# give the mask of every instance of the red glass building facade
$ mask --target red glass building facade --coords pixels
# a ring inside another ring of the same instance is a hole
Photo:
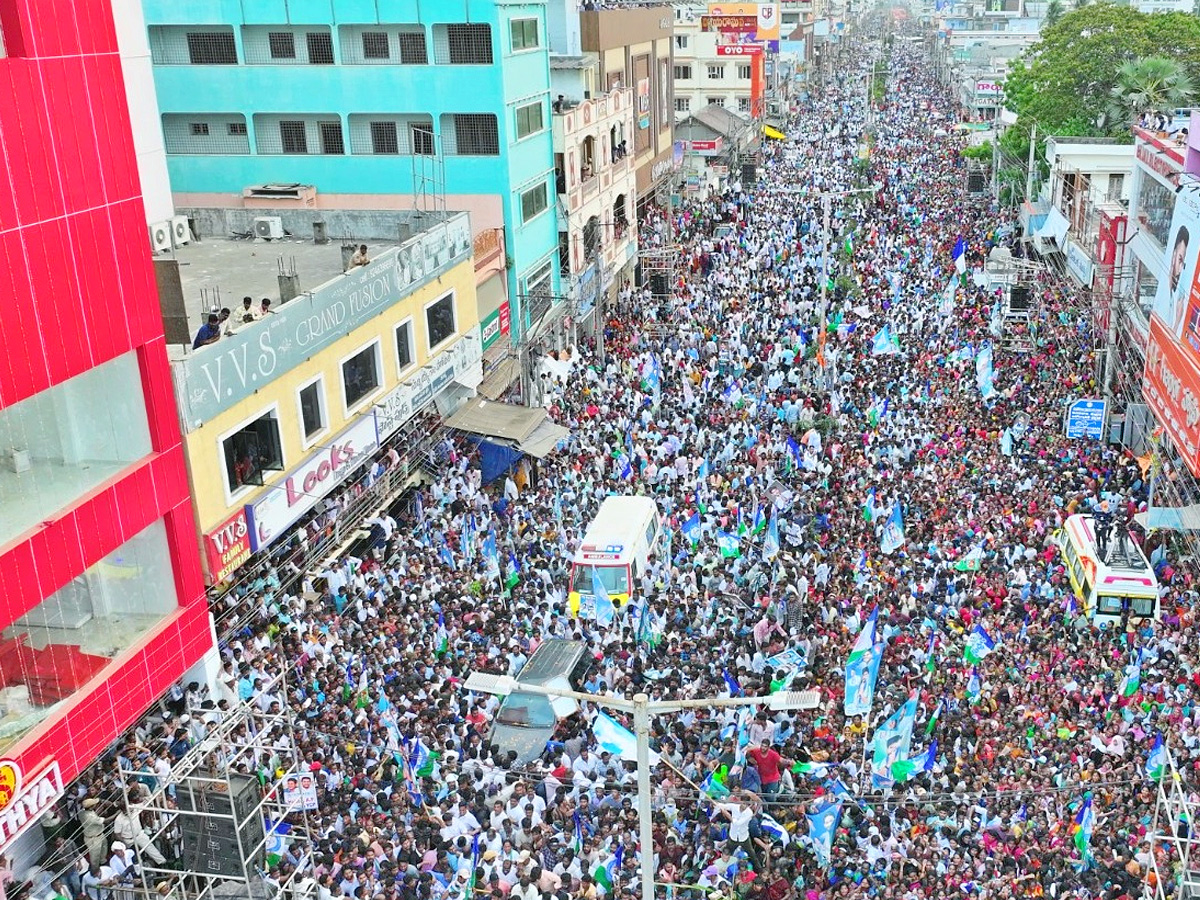
[[[49,769],[64,785],[79,773],[212,646],[189,491],[150,253],[113,17],[108,0],[0,0],[0,297],[5,298],[0,330],[0,702],[0,768],[13,763],[28,784]]]

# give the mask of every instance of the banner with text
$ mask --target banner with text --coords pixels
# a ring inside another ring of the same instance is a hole
[[[1193,474],[1200,475],[1200,281],[1197,277],[1197,256],[1200,249],[1200,186],[1186,185],[1176,198],[1167,244],[1166,277],[1160,278],[1152,309],[1150,332],[1143,383],[1143,395]]]

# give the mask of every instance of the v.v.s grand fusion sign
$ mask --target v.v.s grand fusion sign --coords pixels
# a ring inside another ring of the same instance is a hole
[[[186,430],[192,430],[380,314],[470,253],[472,245],[467,215],[459,214],[399,247],[380,253],[369,265],[355,269],[280,307],[277,312],[264,320],[174,363],[175,385]]]

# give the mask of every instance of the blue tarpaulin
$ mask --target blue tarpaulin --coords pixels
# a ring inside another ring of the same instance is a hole
[[[521,452],[506,446],[479,439],[478,444],[480,450],[482,479],[483,484],[490,484],[509,470],[525,455]]]

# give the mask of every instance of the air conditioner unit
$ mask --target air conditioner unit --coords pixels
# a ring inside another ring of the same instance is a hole
[[[172,223],[169,221],[164,221],[150,225],[150,238],[154,252],[163,252],[168,251],[172,248],[171,235]]]
[[[284,232],[281,217],[258,217],[254,219],[254,231],[256,238],[268,240],[277,240],[284,238]]]
[[[175,247],[186,245],[193,240],[187,216],[174,216],[171,220],[171,239]]]

